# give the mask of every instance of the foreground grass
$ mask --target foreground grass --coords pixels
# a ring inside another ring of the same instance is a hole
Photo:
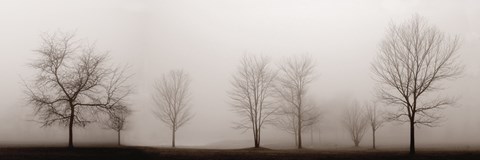
[[[408,152],[390,151],[374,151],[370,150],[354,151],[346,151],[306,150],[281,150],[259,149],[246,149],[224,150],[202,149],[182,149],[162,148],[140,147],[125,147],[77,148],[70,150],[66,148],[53,148],[41,147],[39,148],[0,148],[0,160],[25,160],[36,159],[65,160],[69,159],[76,160],[93,160],[106,160],[110,159],[115,160],[138,159],[140,160],[151,159],[173,159],[177,160],[190,159],[231,159],[235,160],[254,159],[279,160],[296,159],[303,159],[307,160],[312,159],[339,159],[343,160],[356,159],[372,160],[389,159],[395,160],[406,159],[414,159],[418,160],[437,159],[442,160],[453,159],[457,160],[468,159],[480,159],[480,151],[422,151],[413,157],[408,156]]]

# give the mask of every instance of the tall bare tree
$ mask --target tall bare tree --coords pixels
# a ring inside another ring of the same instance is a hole
[[[280,107],[280,108],[276,115],[278,116],[275,120],[275,126],[280,129],[286,131],[294,136],[295,145],[297,146],[299,145],[298,136],[299,132],[298,125],[298,116],[296,115],[297,111],[296,108],[289,106],[291,105],[286,106],[284,105]],[[315,105],[305,105],[304,111],[302,116],[301,123],[302,130],[309,128],[313,131],[313,126],[319,122],[321,118],[321,113],[320,113]]]
[[[348,132],[350,136],[350,137],[354,143],[355,147],[358,147],[365,133],[368,126],[368,119],[363,109],[359,106],[357,102],[353,102],[352,104],[353,105],[348,107],[344,110],[342,122],[344,126]]]
[[[117,132],[117,145],[120,146],[121,146],[121,131],[125,130],[125,126],[127,122],[127,118],[131,113],[131,111],[127,106],[119,104],[114,106],[115,110],[113,110],[107,113],[108,119],[106,120],[104,120],[104,124],[107,129],[111,129]]]
[[[153,99],[156,105],[156,109],[154,112],[157,118],[163,122],[171,129],[172,135],[172,147],[175,147],[175,135],[179,128],[191,120],[193,116],[190,111],[190,107],[189,103],[191,95],[190,94],[190,83],[191,81],[187,73],[182,70],[173,70],[166,74],[163,75],[162,80],[156,82],[155,88],[155,92],[153,95]]]
[[[233,80],[231,83],[233,86],[233,90],[229,92],[234,110],[242,117],[242,120],[236,124],[236,129],[243,129],[246,131],[251,129],[253,133],[254,143],[255,148],[259,148],[261,139],[261,130],[265,124],[272,122],[272,115],[277,109],[272,98],[274,91],[273,85],[276,74],[270,67],[268,58],[251,55],[244,55],[237,73],[233,76]]]
[[[385,120],[383,116],[383,112],[380,112],[377,107],[376,103],[367,104],[365,105],[366,109],[366,114],[368,121],[369,124],[372,130],[372,145],[373,149],[376,149],[376,142],[375,144],[376,136],[375,136],[377,129],[378,129],[384,125]]]
[[[40,49],[35,50],[38,56],[31,65],[35,69],[38,71],[34,80],[29,84],[25,83],[28,101],[33,105],[35,114],[43,125],[41,126],[50,126],[53,124],[61,124],[69,127],[69,140],[68,147],[73,149],[73,127],[85,127],[87,124],[96,120],[97,114],[113,110],[115,105],[121,103],[126,96],[130,94],[130,87],[125,84],[129,77],[125,75],[125,68],[111,67],[107,62],[107,53],[101,54],[97,52],[93,44],[84,44],[82,41],[75,39],[75,34],[71,33],[58,32],[52,33],[46,33],[41,36],[42,41]]]
[[[313,81],[314,77],[314,69],[315,65],[311,57],[307,55],[300,56],[294,56],[285,60],[282,64],[279,65],[280,71],[278,78],[278,86],[275,88],[280,98],[285,102],[285,106],[289,108],[285,111],[292,113],[288,113],[295,115],[297,130],[297,135],[298,149],[302,148],[302,131],[303,127],[297,127],[300,126],[305,126],[303,122],[307,121],[311,118],[316,116],[306,116],[309,112],[308,105],[304,101],[306,94],[308,85]]]
[[[410,154],[415,154],[415,141],[414,134],[415,126],[421,125],[430,126],[435,126],[442,116],[438,114],[439,110],[452,104],[454,100],[450,98],[444,98],[438,95],[432,96],[431,93],[440,90],[440,81],[454,78],[461,74],[463,67],[457,62],[459,45],[459,38],[447,36],[435,27],[428,24],[426,20],[418,15],[414,15],[411,19],[401,24],[391,24],[386,35],[381,44],[377,58],[372,64],[372,70],[379,84],[378,90],[379,96],[382,100],[388,104],[393,104],[400,107],[398,111],[390,114],[389,119],[404,122],[408,122],[410,126]]]

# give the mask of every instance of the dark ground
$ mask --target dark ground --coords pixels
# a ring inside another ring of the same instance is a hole
[[[387,151],[383,150],[377,151],[372,150],[350,151],[304,150],[281,150],[259,149],[214,150],[212,149],[180,149],[162,148],[140,147],[120,147],[76,148],[72,150],[65,148],[60,148],[38,147],[34,148],[22,147],[14,148],[0,148],[0,160],[29,160],[33,159],[38,160],[42,159],[57,160],[65,160],[69,159],[78,160],[90,160],[94,159],[103,160],[119,160],[134,159],[138,160],[153,159],[170,159],[174,160],[193,159],[231,159],[235,160],[252,159],[284,160],[289,159],[322,159],[347,160],[351,159],[374,160],[381,160],[386,159],[390,160],[409,159],[423,160],[430,159],[438,159],[443,160],[452,159],[456,160],[471,159],[480,159],[480,151],[420,151],[413,157],[408,157],[408,152],[402,151]]]

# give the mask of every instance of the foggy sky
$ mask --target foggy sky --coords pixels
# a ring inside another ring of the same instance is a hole
[[[151,97],[153,82],[170,69],[184,69],[192,78],[192,112],[196,115],[191,121],[177,132],[177,145],[182,146],[203,146],[226,142],[246,142],[247,147],[253,142],[251,133],[233,129],[233,122],[239,118],[232,110],[227,93],[231,88],[230,82],[239,64],[241,57],[244,53],[266,55],[276,64],[284,57],[299,54],[311,54],[317,63],[315,80],[308,90],[309,99],[316,101],[325,115],[321,122],[320,140],[323,145],[338,146],[351,145],[346,132],[340,125],[340,112],[354,99],[363,102],[373,98],[374,82],[371,78],[370,64],[377,53],[379,44],[386,32],[389,23],[400,23],[417,13],[447,34],[461,36],[461,60],[465,68],[465,74],[454,82],[445,82],[443,94],[458,97],[457,107],[447,109],[442,112],[448,118],[440,127],[416,129],[417,145],[439,144],[443,145],[480,146],[480,118],[478,114],[480,110],[480,7],[480,1],[470,0],[373,0],[369,1],[335,0],[316,1],[312,0],[260,0],[209,0],[199,1],[173,0],[169,1],[107,0],[56,0],[36,1],[9,0],[0,2],[0,72],[2,76],[0,86],[0,143],[10,143],[67,144],[67,128],[59,126],[41,128],[39,124],[31,121],[33,110],[24,101],[22,79],[29,80],[35,72],[27,65],[35,58],[34,50],[40,46],[40,33],[59,30],[76,32],[78,38],[84,38],[96,43],[99,51],[109,51],[114,64],[131,64],[132,82],[136,93],[129,97],[129,103],[134,112],[130,119],[123,137],[123,143],[131,145],[169,145],[171,132],[152,114],[153,104]],[[378,129],[377,142],[379,147],[389,145],[407,145],[409,126],[389,122],[385,127]],[[116,141],[115,133],[92,124],[86,128],[74,128],[74,144]],[[262,134],[262,144],[293,144],[293,137],[268,125]],[[369,130],[362,141],[361,146],[370,145]],[[304,138],[306,146],[310,145],[310,132]],[[318,130],[314,139],[318,143]]]

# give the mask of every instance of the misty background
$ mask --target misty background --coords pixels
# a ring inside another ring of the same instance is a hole
[[[98,51],[110,51],[111,63],[131,65],[130,72],[134,74],[131,80],[135,93],[128,98],[129,105],[134,112],[128,119],[127,129],[123,132],[122,143],[126,145],[155,146],[168,146],[171,140],[169,129],[151,113],[154,106],[151,95],[155,80],[160,78],[162,74],[172,69],[183,69],[191,76],[192,108],[194,118],[177,132],[177,146],[220,148],[251,147],[253,142],[251,133],[233,129],[233,122],[241,118],[232,110],[227,92],[232,89],[230,82],[239,65],[241,56],[246,53],[266,55],[276,64],[286,56],[309,53],[316,61],[316,78],[308,90],[309,98],[317,103],[324,115],[313,134],[315,146],[337,147],[352,146],[348,134],[340,123],[341,112],[354,100],[364,102],[374,99],[374,82],[371,77],[370,65],[378,51],[378,45],[384,36],[389,23],[401,23],[416,13],[426,18],[428,22],[447,34],[461,36],[460,61],[466,67],[463,76],[457,80],[445,83],[442,94],[458,97],[456,106],[441,111],[448,118],[437,128],[416,128],[417,146],[456,146],[461,147],[480,146],[480,97],[480,5],[480,1],[470,0],[372,0],[368,1],[338,0],[315,1],[311,0],[290,1],[286,0],[243,1],[225,0],[188,1],[184,0],[159,1],[149,0],[86,0],[82,1],[64,0],[29,1],[23,0],[5,0],[0,2],[0,75],[0,145],[63,145],[67,143],[68,133],[66,127],[56,125],[44,128],[34,120],[32,107],[25,102],[23,80],[30,80],[35,73],[28,65],[36,57],[34,52],[40,45],[40,33],[59,30],[76,32],[77,38],[83,38],[96,43]],[[377,147],[407,146],[409,137],[407,124],[389,123],[377,131]],[[74,144],[111,143],[116,142],[116,133],[93,123],[84,128],[74,128]],[[294,146],[293,136],[272,126],[267,126],[262,133],[262,146]],[[370,130],[368,130],[360,146],[370,146]],[[311,146],[309,130],[304,136],[305,147]]]

